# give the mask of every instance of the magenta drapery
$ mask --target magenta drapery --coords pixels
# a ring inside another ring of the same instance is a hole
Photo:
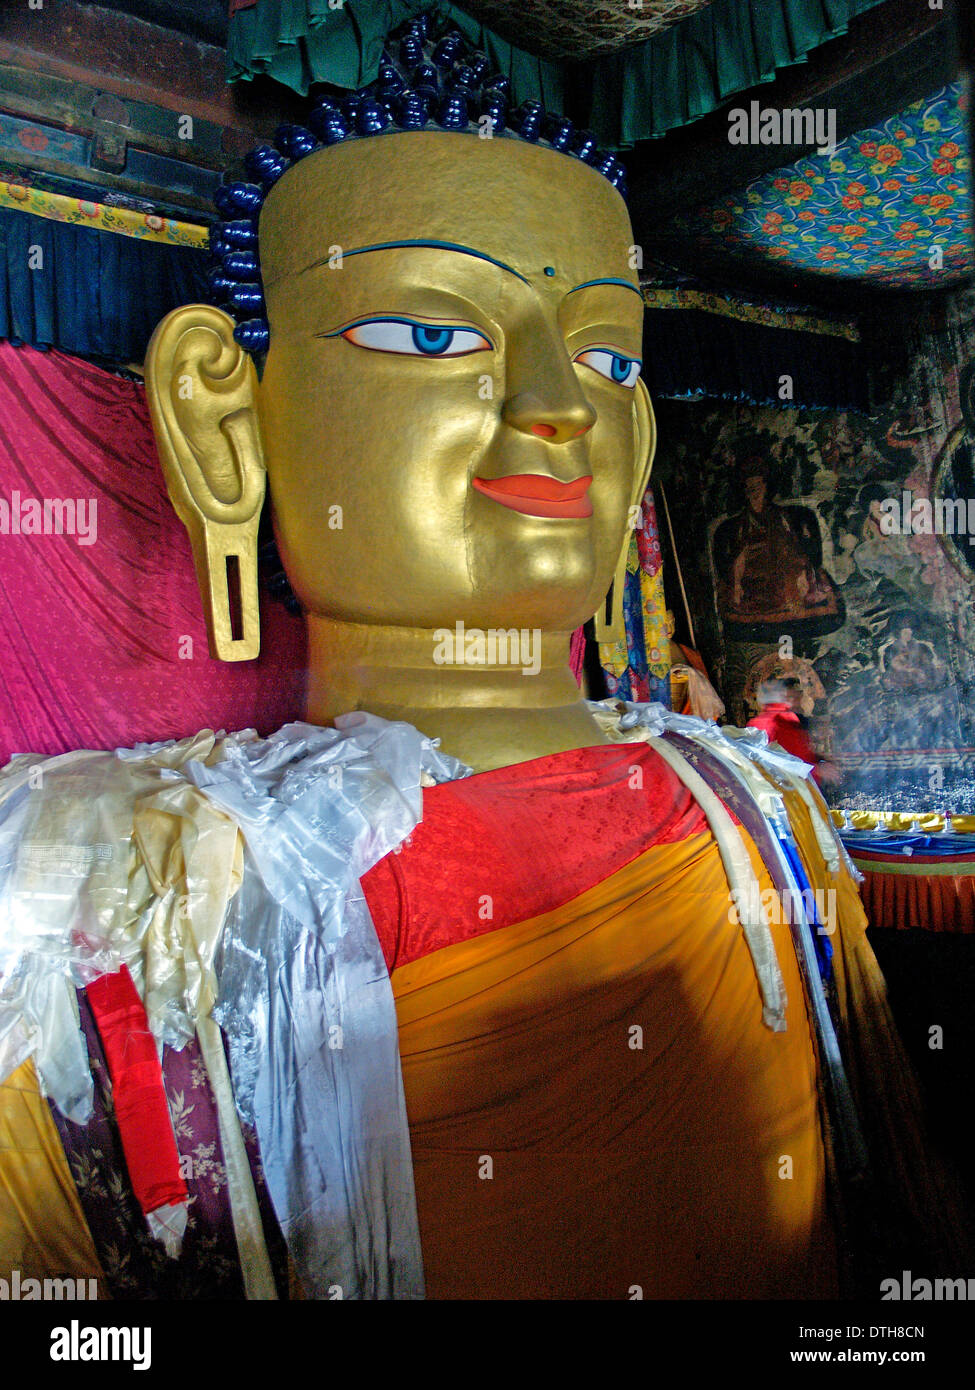
[[[167,498],[149,422],[144,387],[73,357],[1,343],[0,357],[0,766],[15,752],[51,754],[81,748],[107,748],[192,734],[205,727],[232,730],[252,726],[266,734],[302,713],[305,663],[304,624],[271,600],[262,604],[262,655],[257,661],[227,664],[210,659],[188,539]],[[75,503],[74,534],[30,534],[32,511],[42,519],[48,502],[47,532],[72,529],[69,502]]]
[[[585,651],[585,629],[581,627],[573,633],[570,644],[570,666],[577,684],[581,686],[583,678]]]

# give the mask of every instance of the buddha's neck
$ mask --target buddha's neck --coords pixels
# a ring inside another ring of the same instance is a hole
[[[568,664],[570,634],[531,630],[519,635],[518,650],[508,650],[507,640],[478,629],[422,629],[348,623],[308,614],[309,674],[307,717],[310,722],[328,726],[339,715],[357,709],[412,724],[428,736],[441,738],[441,748],[480,771],[605,741],[587,709]]]

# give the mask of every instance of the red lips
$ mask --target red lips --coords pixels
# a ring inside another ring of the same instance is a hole
[[[487,480],[476,477],[471,480],[473,487],[502,505],[524,514],[543,517],[564,518],[583,518],[593,515],[592,505],[587,493],[593,477],[587,474],[566,484],[546,475],[532,474],[520,474]]]

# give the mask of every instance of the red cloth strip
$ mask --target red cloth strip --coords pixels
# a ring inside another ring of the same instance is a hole
[[[912,872],[924,874],[926,865],[945,864],[957,866],[957,870],[960,875],[975,873],[975,858],[970,849],[960,854],[940,854],[921,853],[906,855],[902,852],[884,852],[847,846],[853,860],[882,864],[897,864]]]
[[[189,1193],[180,1172],[180,1161],[163,1084],[161,1067],[144,1008],[126,965],[116,973],[101,976],[86,989],[109,1069],[113,1090],[113,1104],[132,1187],[144,1214],[169,1204],[187,1201]]]
[[[656,844],[674,842],[709,830],[703,811],[665,761],[645,743],[584,748],[555,754],[423,790],[423,819],[401,850],[386,856],[361,881],[389,970],[443,947],[548,912],[594,886]]]

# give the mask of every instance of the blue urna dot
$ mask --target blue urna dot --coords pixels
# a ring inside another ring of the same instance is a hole
[[[544,269],[544,274],[549,277],[554,277],[555,273],[555,268],[547,265]]]

